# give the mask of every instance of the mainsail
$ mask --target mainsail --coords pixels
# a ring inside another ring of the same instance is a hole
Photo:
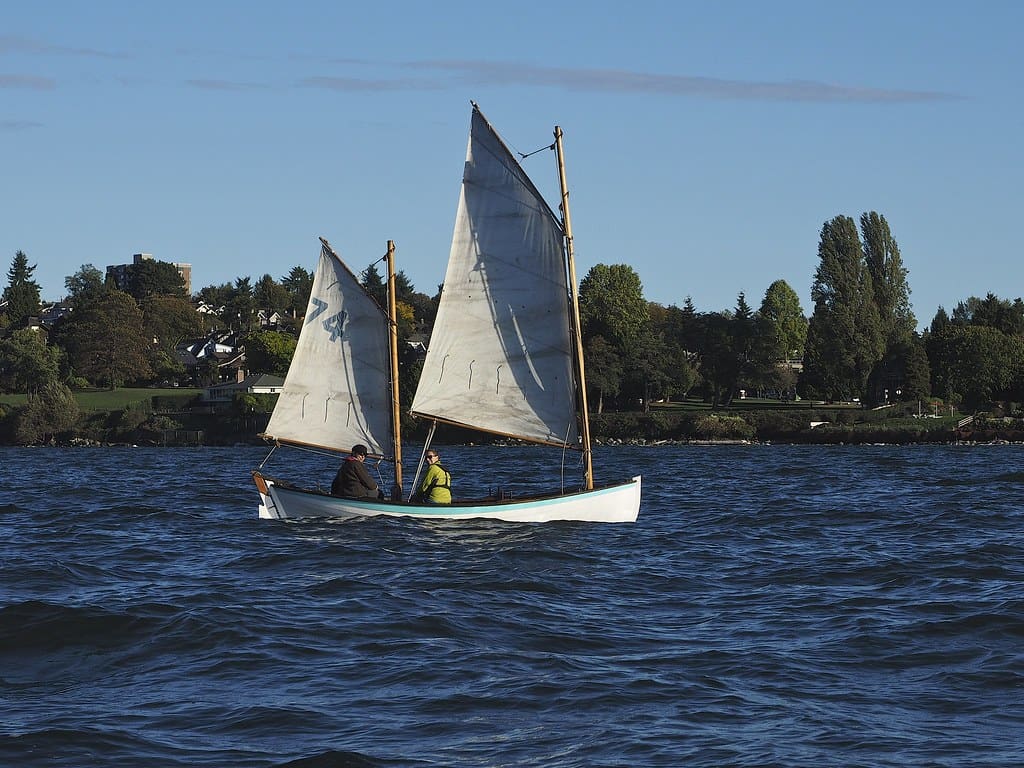
[[[356,278],[324,240],[303,325],[283,388],[263,437],[277,441],[347,451],[357,442],[367,445],[371,454],[390,455],[393,447],[391,411],[390,366],[387,317],[379,306],[363,289]]]
[[[474,108],[462,185],[448,265],[428,351],[411,409],[416,415],[539,443],[560,445],[577,443],[576,388],[573,372],[563,231],[561,224],[529,178],[479,110]]]

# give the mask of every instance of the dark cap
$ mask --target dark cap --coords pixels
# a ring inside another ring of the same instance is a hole
[[[367,446],[360,444],[356,444],[352,449],[351,453],[355,456],[361,456],[365,457],[368,452]]]

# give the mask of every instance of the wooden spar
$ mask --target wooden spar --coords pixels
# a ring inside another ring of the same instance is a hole
[[[582,443],[585,472],[585,486],[587,490],[593,490],[593,478],[591,442],[589,423],[589,415],[578,297],[578,285],[576,277],[573,240],[570,217],[561,128],[557,125],[554,131],[561,197],[561,208],[569,278],[573,326],[580,395]]]
[[[387,270],[388,310],[391,374],[393,440],[395,481],[390,498],[397,500],[402,499],[402,467],[401,446],[398,359],[398,338],[396,292],[396,274],[394,266],[394,256],[395,246],[393,240],[388,240],[386,258]]]

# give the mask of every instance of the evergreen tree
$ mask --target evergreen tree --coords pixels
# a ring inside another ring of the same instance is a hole
[[[691,297],[687,296],[679,313],[675,318],[672,337],[685,353],[686,357],[697,372],[699,365],[699,353],[705,333],[703,316],[697,313]]]
[[[737,354],[743,362],[749,361],[751,357],[756,333],[755,316],[745,297],[745,293],[741,291],[738,295],[736,307],[733,314],[732,331],[733,346]]]
[[[410,304],[410,300],[416,292],[412,283],[402,269],[398,270],[395,275],[396,301],[404,301]]]
[[[1020,334],[1024,333],[1024,304],[1019,297],[1013,302],[999,298],[990,291],[983,300],[973,296],[958,304],[953,313],[953,322],[959,325],[971,325],[989,327],[1010,335]]]
[[[681,398],[687,395],[698,379],[693,356],[681,341],[688,318],[685,310],[675,306],[664,307],[651,301],[648,305],[650,332],[660,335],[664,341],[664,352],[660,364],[663,375],[663,386],[657,395],[666,399]]]
[[[291,296],[289,292],[283,285],[279,284],[268,274],[264,274],[257,282],[253,290],[253,297],[257,308],[280,313],[286,312],[291,304]]]
[[[730,313],[708,313],[701,316],[701,326],[704,334],[699,346],[700,372],[707,397],[711,400],[712,408],[726,405],[732,400],[732,390],[738,378],[740,369],[740,361],[735,351],[733,339],[733,318]]]
[[[878,313],[886,348],[906,342],[915,330],[917,322],[910,305],[910,290],[907,280],[908,271],[903,265],[899,249],[884,216],[872,211],[863,213],[860,220],[865,262],[872,281],[873,294]]]
[[[217,310],[221,307],[226,307],[233,297],[235,293],[235,287],[230,283],[225,283],[218,285],[210,285],[201,289],[196,297],[215,310]],[[303,305],[303,310],[305,309],[305,305]]]
[[[896,352],[902,357],[904,376],[901,397],[904,401],[926,400],[931,394],[930,381],[930,366],[923,340],[915,334],[903,347],[897,347]]]
[[[928,330],[930,334],[938,333],[946,329],[951,324],[951,320],[943,307],[939,306],[929,326]]]
[[[256,325],[257,308],[250,277],[246,276],[237,278],[231,292],[231,296],[225,305],[224,322],[237,334],[245,335]]]
[[[308,305],[313,279],[313,275],[307,270],[299,266],[292,268],[288,275],[281,280],[281,285],[288,291],[290,298],[288,307],[294,318],[304,314]]]
[[[361,284],[370,296],[383,308],[387,308],[387,287],[385,282],[377,268],[376,263],[369,266],[362,274],[362,279]]]
[[[21,328],[26,326],[30,317],[38,316],[40,309],[40,286],[31,278],[37,265],[29,266],[26,254],[18,249],[15,255],[8,273],[8,284],[3,293],[3,298],[7,303],[7,314],[9,321],[9,326],[13,328]]]
[[[741,291],[738,295],[736,307],[733,314],[730,330],[730,342],[737,361],[735,376],[727,391],[726,404],[738,393],[742,382],[759,382],[763,377],[763,367],[759,364],[765,355],[759,354],[758,327],[759,321],[746,301],[745,293]]]

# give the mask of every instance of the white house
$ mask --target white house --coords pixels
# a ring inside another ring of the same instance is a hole
[[[239,370],[239,380],[218,384],[205,388],[202,395],[202,401],[211,405],[231,403],[237,393],[264,394],[279,394],[283,388],[284,380],[280,377],[264,374],[256,374],[244,377],[244,371]]]

